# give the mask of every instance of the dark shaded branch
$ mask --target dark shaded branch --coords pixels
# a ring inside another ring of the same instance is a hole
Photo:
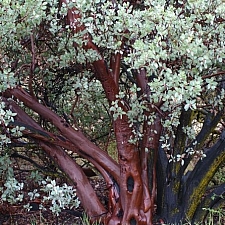
[[[179,194],[181,186],[181,182],[180,182],[183,175],[183,167],[180,162],[175,162],[171,161],[171,162],[167,164],[166,178],[166,182],[167,184],[163,186],[166,190],[167,195],[169,194],[168,192],[170,191],[170,201],[168,201],[168,208],[174,208],[176,203],[176,207],[179,208],[178,206],[179,202]],[[174,143],[174,148],[167,154],[173,155],[175,158],[178,154],[181,155],[184,151],[187,139],[187,135],[185,133],[183,129],[183,127],[190,126],[191,123],[193,119],[193,114],[194,112],[190,110],[186,111],[183,109],[180,116],[179,122],[180,122],[177,128],[176,133],[176,137]],[[170,185],[171,191],[167,188],[167,185]]]
[[[157,168],[157,206],[157,213],[159,216],[162,212],[162,210],[166,208],[166,201],[164,201],[165,197],[165,188],[167,185],[167,177],[168,159],[163,148],[161,148],[161,144],[158,149]]]
[[[30,163],[36,167],[38,169],[46,172],[47,170],[48,172],[49,168],[47,168],[44,166],[40,165],[36,162],[30,158],[26,156],[22,155],[17,152],[14,152],[14,153],[10,155],[10,157],[15,158],[19,158],[24,160]]]
[[[204,193],[210,181],[220,166],[225,160],[225,132],[224,130],[216,144],[214,144],[206,154],[205,158],[201,160],[199,160],[194,169],[190,174],[186,180],[184,181],[183,186],[184,190],[183,191],[182,202],[187,202],[184,206],[183,213],[186,214],[189,219],[190,219],[194,216],[194,212],[200,203],[202,198],[201,194]]]
[[[175,157],[178,154],[182,154],[186,145],[187,136],[183,129],[184,127],[189,126],[190,126],[192,121],[193,121],[193,116],[194,112],[190,110],[186,111],[183,108],[179,119],[179,124],[176,131],[176,138],[174,142],[174,148],[172,153]]]
[[[209,74],[202,77],[202,79],[205,79],[217,76],[224,75],[225,73],[225,71],[221,71],[213,74]]]
[[[121,64],[122,69],[122,73],[125,73],[127,78],[132,84],[136,84],[136,80],[135,80],[130,72],[129,72],[127,67],[125,67],[127,66],[122,63]]]
[[[35,50],[34,37],[32,33],[30,36],[31,44],[31,46],[32,60],[30,68],[29,80],[28,87],[29,85],[29,89],[31,96],[35,98],[35,94],[34,94],[32,82],[33,82],[33,76],[35,68],[35,62],[36,58],[35,54]]]
[[[225,200],[225,183],[224,183],[220,185],[213,190],[207,195],[204,198],[197,208],[195,212],[195,214],[192,221],[193,222],[201,221],[201,219],[206,217],[208,213],[207,209],[211,209],[218,208],[218,207],[222,200],[223,204]]]
[[[202,129],[196,137],[196,138],[186,149],[192,148],[196,150],[198,150],[202,148],[204,144],[204,142],[209,136],[216,127],[221,120],[221,119],[223,115],[222,111],[215,116],[214,117],[212,113],[208,113],[205,118]],[[191,160],[191,158],[189,157],[184,159],[184,166],[183,166],[179,169],[181,170],[180,173],[184,173]],[[197,145],[195,144],[197,141]],[[188,151],[187,152],[188,154]]]
[[[29,136],[29,134],[36,134],[36,137],[40,136],[40,140],[43,137],[47,138],[51,138],[51,133],[47,132],[42,129],[38,129],[30,125],[20,121],[16,120],[13,120],[15,121],[9,123],[9,126],[16,126],[23,127],[27,130],[24,133]],[[58,138],[65,141],[67,140],[63,137],[58,135],[57,135]]]
[[[215,129],[220,121],[221,121],[223,114],[223,113],[221,110],[215,117],[214,114],[210,113],[207,114],[204,121],[203,126],[201,130],[197,136],[196,139],[197,143],[196,150],[201,149],[204,144],[204,142]]]

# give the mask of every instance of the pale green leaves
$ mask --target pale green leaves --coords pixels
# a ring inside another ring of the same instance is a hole
[[[180,73],[173,73],[171,69],[167,68],[165,71],[161,71],[161,74],[151,82],[149,84],[152,95],[150,96],[152,103],[158,102],[161,100],[165,102],[163,108],[165,111],[169,109],[171,110],[176,108],[177,107],[181,106],[182,103],[186,103],[185,109],[188,110],[188,108],[195,108],[196,106],[195,98],[201,94],[202,89],[203,81],[201,77],[197,77],[194,79],[189,81],[188,78],[188,74],[186,74],[186,71],[180,71]]]
[[[23,193],[24,183],[21,183],[17,181],[14,177],[14,174],[13,169],[11,166],[11,161],[9,155],[5,154],[6,155],[1,155],[0,160],[0,172],[1,178],[4,182],[4,184],[1,188],[0,186],[0,200],[2,201],[6,201],[12,204],[22,201],[24,196]]]
[[[40,195],[37,191],[37,189],[34,189],[33,192],[29,192],[28,195],[30,199],[30,200],[34,200],[36,198],[40,197]]]
[[[1,199],[2,201],[6,201],[12,204],[18,202],[22,202],[24,196],[23,195],[22,190],[24,186],[24,184],[23,183],[19,183],[15,178],[8,178],[8,180],[4,183],[4,187],[2,191]]]
[[[0,72],[0,91],[5,91],[7,88],[11,88],[15,86],[17,82],[17,80],[14,76],[14,73],[10,71],[12,70],[9,68],[7,68],[2,71],[1,69]],[[8,64],[8,63],[4,61],[3,64],[4,62],[3,66],[5,63],[5,66],[10,66],[6,64]]]
[[[123,107],[119,106],[119,103],[123,105],[124,104],[123,101],[119,101],[117,100],[112,102],[112,106],[110,107],[110,111],[113,112],[113,117],[115,121],[118,117],[121,119],[122,119],[123,115],[126,115],[126,112],[121,108]]]
[[[55,180],[52,180],[48,178],[47,179],[42,181],[41,185],[40,190],[34,189],[33,191],[29,192],[28,191],[28,196],[29,200],[33,200],[38,197],[40,196],[40,192],[42,193],[43,201],[46,202],[50,203],[50,209],[54,214],[58,215],[61,210],[70,207],[70,208],[74,207],[76,208],[79,206],[80,202],[76,196],[76,190],[71,186],[66,185],[68,184],[64,184],[61,186],[57,185]],[[9,177],[4,184],[4,185],[5,186],[0,188],[1,198],[2,201],[8,202],[12,204],[24,201],[24,183],[20,183],[13,177]],[[23,207],[27,209],[29,210],[31,209],[30,204],[29,202],[28,204]],[[42,204],[38,207],[44,209],[45,209]]]
[[[22,136],[22,131],[25,130],[25,127],[21,127],[17,126],[11,129],[11,131],[13,136],[18,137]]]
[[[48,2],[54,5],[53,1],[44,1],[40,0],[36,1],[27,0],[22,2],[23,1],[15,1],[11,0],[9,4],[5,4],[5,2],[4,1],[0,11],[0,21],[2,24],[2,31],[0,28],[0,35],[3,31],[5,35],[7,35],[9,40],[13,38],[18,39],[22,36],[27,35],[35,28],[35,26],[40,24],[43,19],[46,15],[46,10]]]
[[[2,148],[2,146],[6,145],[10,143],[11,143],[11,139],[10,138],[5,135],[7,134],[1,134],[0,137],[0,151]]]
[[[66,185],[68,184],[63,184],[63,186],[61,186],[57,185],[55,180],[52,180],[48,178],[47,177],[46,181],[42,181],[42,185],[43,187],[41,190],[48,194],[46,195],[48,196],[44,196],[43,200],[46,202],[50,202],[51,204],[50,210],[54,213],[54,214],[59,215],[59,212],[66,207],[75,207],[77,208],[79,206],[80,202],[76,197],[76,190],[71,186]]]
[[[1,201],[8,202],[12,204],[23,201],[28,199],[33,200],[38,197],[42,196],[44,202],[48,202],[50,205],[50,209],[54,214],[58,215],[62,209],[75,207],[76,208],[79,206],[80,202],[76,196],[76,190],[72,186],[68,186],[66,183],[61,186],[57,185],[55,180],[48,178],[39,182],[39,188],[30,191],[26,194],[29,196],[25,196],[24,188],[27,188],[24,183],[18,182],[12,175],[14,174],[9,174],[5,182],[3,187],[0,187],[0,197]],[[4,165],[11,163],[7,156],[0,157],[0,174],[6,170],[12,168],[3,168]],[[29,203],[23,207],[29,210],[31,209],[30,203]],[[38,208],[45,209],[42,203]],[[35,175],[40,176],[36,171]]]
[[[6,108],[6,106],[4,102],[1,102],[0,105],[0,125],[6,129],[7,129],[7,133],[10,133],[10,131],[12,135],[17,137],[22,136],[22,131],[26,128],[17,126],[11,129],[8,128],[8,126],[10,122],[14,122],[14,117],[18,114],[11,111],[11,110]],[[6,133],[2,133],[0,136],[0,145],[1,147],[6,145],[10,143],[11,143],[10,136],[5,134]]]
[[[12,121],[14,121],[14,117],[18,114],[12,112],[11,110],[6,109],[4,102],[1,102],[0,107],[0,124],[5,125],[3,126],[8,126],[8,124]]]
[[[212,90],[212,91],[216,89],[217,85],[217,83],[214,78],[208,78],[205,80],[207,84],[207,88],[208,90]]]

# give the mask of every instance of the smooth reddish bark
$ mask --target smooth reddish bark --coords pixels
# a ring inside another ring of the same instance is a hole
[[[83,134],[78,128],[74,128],[68,124],[65,120],[61,118],[51,110],[43,105],[39,103],[34,99],[26,92],[21,88],[16,88],[8,90],[8,96],[12,95],[18,99],[31,109],[36,112],[46,120],[52,123],[65,138],[69,140],[77,149],[79,149],[89,156],[95,155],[97,163],[107,170],[114,178],[115,180],[119,180],[119,169],[118,165],[106,152],[102,150],[93,143],[87,138]]]
[[[95,192],[86,176],[79,165],[60,147],[62,147],[68,150],[71,150],[87,158],[91,162],[96,163],[92,159],[86,155],[82,155],[82,153],[70,142],[63,138],[62,142],[62,136],[57,140],[55,135],[51,133],[46,131],[38,124],[23,111],[15,102],[4,99],[8,106],[12,110],[17,113],[17,120],[25,125],[37,130],[30,131],[26,128],[23,132],[25,135],[30,137],[37,142],[40,147],[48,154],[59,167],[62,171],[66,173],[70,179],[74,184],[77,190],[77,194],[83,206],[90,217],[97,218],[106,216],[107,211],[97,197]],[[104,175],[106,181],[109,186],[112,182],[108,174],[98,166],[100,168],[100,172]],[[16,120],[13,124],[18,125]]]

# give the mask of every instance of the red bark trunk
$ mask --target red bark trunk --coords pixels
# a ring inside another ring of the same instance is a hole
[[[117,119],[115,123],[115,131],[117,143],[118,152],[119,156],[120,172],[120,191],[121,205],[123,212],[123,217],[121,223],[126,225],[134,223],[135,224],[145,225],[150,224],[152,220],[150,211],[151,205],[146,206],[145,204],[146,202],[150,203],[149,198],[149,193],[147,188],[143,187],[142,176],[142,171],[140,159],[140,153],[138,149],[137,145],[132,144],[128,141],[133,137],[132,130],[129,126],[128,120],[126,116],[121,119]]]

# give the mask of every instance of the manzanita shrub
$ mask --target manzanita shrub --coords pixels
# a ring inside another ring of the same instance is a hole
[[[209,190],[208,184],[225,159],[224,107],[225,43],[225,2],[221,0],[208,1],[202,0],[151,0],[141,1],[109,0],[18,0],[1,0],[0,7],[0,86],[1,96],[0,113],[1,135],[1,157],[5,157],[6,149],[11,148],[16,152],[18,146],[26,148],[32,143],[42,149],[69,178],[76,186],[76,192],[83,207],[90,218],[108,225],[148,225],[157,222],[178,224],[187,220],[193,223],[204,219],[208,211],[203,209],[215,209],[221,205],[224,200],[225,186],[224,182]],[[108,205],[102,204],[81,167],[71,153],[75,154],[92,164],[104,179],[107,185]],[[116,143],[115,151],[118,155],[118,160],[114,160],[107,152],[110,142]]]

